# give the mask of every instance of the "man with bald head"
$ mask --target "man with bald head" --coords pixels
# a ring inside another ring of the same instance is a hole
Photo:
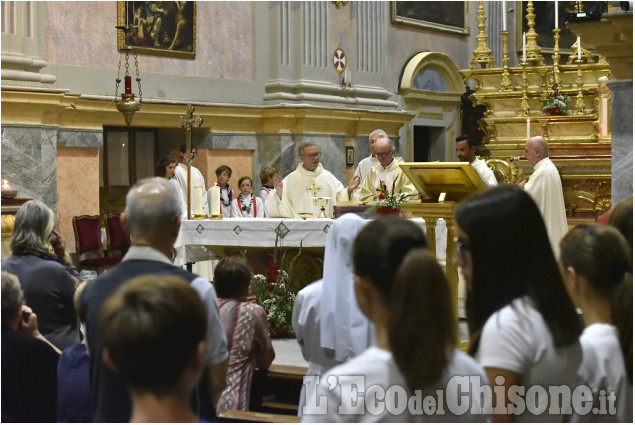
[[[369,134],[369,143],[370,155],[359,162],[354,172],[354,176],[359,176],[360,182],[362,183],[372,168],[380,163],[375,156],[374,147],[377,140],[388,137],[385,131],[381,129],[376,129]],[[351,193],[351,200],[359,200],[361,192],[361,185]]]
[[[99,312],[106,299],[130,279],[144,275],[173,275],[186,280],[202,299],[207,312],[205,360],[205,372],[196,392],[197,399],[191,401],[201,417],[211,421],[215,419],[214,407],[225,385],[225,375],[228,357],[226,335],[219,317],[215,290],[209,281],[173,265],[170,260],[181,223],[181,196],[167,179],[156,177],[139,181],[131,188],[126,197],[126,206],[121,218],[123,228],[131,236],[131,246],[120,264],[99,276],[80,296],[79,316],[86,325],[88,346],[90,355],[90,371],[96,422],[129,422],[131,415],[131,397],[126,384],[116,372],[108,368],[101,359],[104,345],[99,329]]]
[[[559,243],[562,238],[567,233],[568,229],[561,179],[558,170],[549,158],[549,147],[547,141],[540,135],[527,140],[525,147],[524,154],[534,171],[528,180],[523,181],[518,185],[527,191],[536,203],[543,217],[554,254],[557,258],[559,254]]]
[[[385,190],[390,194],[398,194],[400,191],[405,194],[417,195],[418,193],[414,186],[399,166],[403,161],[401,158],[395,158],[395,147],[393,142],[388,138],[381,138],[375,142],[375,155],[380,163],[372,168],[363,182],[360,197],[360,201],[365,202],[371,202],[378,199],[381,189]]]

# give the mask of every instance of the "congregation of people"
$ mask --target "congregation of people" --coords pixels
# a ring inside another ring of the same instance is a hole
[[[456,212],[456,256],[452,259],[466,283],[469,349],[460,349],[455,296],[421,228],[406,218],[391,215],[365,220],[354,214],[339,216],[328,230],[322,278],[298,291],[293,309],[293,329],[308,368],[298,400],[298,416],[305,422],[633,422],[632,366],[632,197],[613,206],[607,224],[583,224],[567,232],[559,174],[548,156],[548,145],[542,137],[529,138],[524,152],[535,173],[520,185],[498,184],[493,173],[479,157],[473,139],[463,135],[455,140],[458,159],[471,164],[488,188],[462,200]],[[186,147],[182,145],[180,162],[170,155],[158,161],[155,178],[139,180],[128,192],[121,221],[132,242],[122,262],[90,281],[83,282],[55,225],[55,214],[37,199],[26,203],[17,211],[11,255],[2,262],[2,422],[214,422],[227,410],[248,410],[254,369],[268,370],[276,355],[268,332],[267,312],[249,296],[253,272],[246,258],[230,257],[217,262],[212,282],[172,264],[173,247],[192,194],[208,213],[213,200],[200,171],[191,166],[189,192]],[[321,165],[319,146],[308,141],[299,145],[299,166],[282,180],[274,167],[264,167],[260,174],[261,190],[257,194],[251,176],[239,177],[235,192],[230,185],[232,169],[222,164],[216,171],[223,217],[247,218],[317,216],[322,208],[316,197],[328,198],[327,215],[332,218],[334,205],[345,200],[373,201],[383,192],[417,195],[417,190],[402,171],[394,144],[381,129],[369,136],[370,156],[361,161],[347,187]],[[573,396],[552,396],[554,387]]]

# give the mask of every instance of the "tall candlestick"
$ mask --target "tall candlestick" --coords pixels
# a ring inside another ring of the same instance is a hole
[[[502,2],[502,17],[503,31],[507,31],[506,16],[506,1],[504,0]]]
[[[577,38],[577,48],[578,46],[577,55],[578,61],[581,61],[581,41],[579,35]]]
[[[558,6],[558,2],[559,1],[555,0],[555,29],[558,29],[559,15]]]
[[[526,122],[526,128],[527,136],[527,140],[529,140],[530,136],[530,119],[527,119]]]
[[[527,33],[523,32],[523,62],[526,63],[526,34]]]
[[[215,185],[211,187],[211,215],[214,216],[218,216],[221,214],[220,201],[220,188],[216,183]]]

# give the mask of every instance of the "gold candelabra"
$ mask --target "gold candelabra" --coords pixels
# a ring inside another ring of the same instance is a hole
[[[476,19],[478,23],[479,33],[477,36],[477,47],[473,52],[473,57],[470,65],[470,69],[475,69],[477,64],[480,64],[482,68],[486,68],[488,64],[492,69],[495,65],[495,63],[492,55],[492,51],[487,46],[487,42],[488,36],[484,33],[486,19],[484,10],[483,1],[480,1]]]
[[[518,116],[529,116],[529,107],[527,91],[528,89],[527,74],[526,70],[527,66],[527,62],[521,62],[522,72],[522,82],[521,86],[522,92],[521,109]]]
[[[557,28],[553,30],[554,34],[554,46],[552,58],[553,62],[553,70],[554,84],[559,87],[560,84],[560,75],[559,77],[560,71],[559,66],[560,56],[559,41],[561,29]]]
[[[582,93],[583,83],[581,64],[581,61],[577,61],[577,76],[576,85],[578,89],[578,93],[576,97],[575,109],[574,113],[577,115],[581,115],[585,114],[585,105],[583,95]]]
[[[527,40],[526,49],[526,62],[533,62],[537,65],[544,65],[544,59],[541,53],[541,48],[537,42],[538,35],[534,28],[535,26],[535,17],[533,3],[532,1],[528,1],[527,9],[527,24],[529,28],[526,35]]]
[[[511,81],[509,77],[510,75],[508,68],[508,65],[510,60],[508,54],[508,39],[509,31],[501,31],[501,35],[503,43],[502,57],[501,61],[503,65],[503,70],[500,87],[504,91],[511,91],[512,87]]]

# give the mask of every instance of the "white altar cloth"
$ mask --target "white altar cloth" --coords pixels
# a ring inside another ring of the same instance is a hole
[[[176,253],[175,264],[182,265],[189,262],[204,261],[216,258],[205,246],[213,246],[239,248],[274,248],[276,243],[276,235],[278,235],[278,247],[285,248],[299,248],[301,243],[303,248],[325,248],[327,232],[336,220],[330,219],[315,219],[267,218],[235,218],[218,220],[183,220],[178,238],[175,244]],[[410,219],[425,232],[425,221],[421,218]]]

